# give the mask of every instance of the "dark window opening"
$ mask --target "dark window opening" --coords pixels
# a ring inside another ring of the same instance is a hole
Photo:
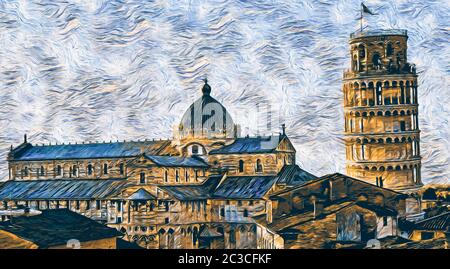
[[[88,175],[92,175],[93,173],[93,167],[90,163],[87,168],[87,171]]]
[[[108,174],[108,164],[104,164],[103,167],[103,172],[104,174]]]
[[[199,153],[199,149],[198,145],[193,145],[192,148],[192,154],[197,155]]]
[[[421,232],[421,240],[426,240],[435,238],[434,237],[434,232]]]
[[[239,160],[239,171],[240,173],[244,172],[244,161],[243,160]]]
[[[384,216],[383,219],[383,225],[384,227],[388,225],[388,220],[386,216]]]
[[[145,176],[145,172],[141,172],[140,175],[140,184],[145,184],[146,181]]]
[[[124,175],[124,164],[122,163],[120,163],[119,167],[119,171],[121,175]]]

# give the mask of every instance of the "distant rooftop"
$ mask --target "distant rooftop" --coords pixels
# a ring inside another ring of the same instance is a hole
[[[362,37],[378,36],[389,35],[400,35],[407,36],[407,30],[401,29],[378,29],[374,30],[360,31],[353,32],[355,33],[350,34],[350,38],[352,39]]]

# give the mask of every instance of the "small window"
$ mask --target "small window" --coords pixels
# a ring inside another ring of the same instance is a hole
[[[165,224],[168,224],[169,222],[169,218],[167,216],[165,219]]]
[[[179,182],[179,172],[177,169],[176,172],[175,178],[176,182]]]
[[[434,237],[434,232],[421,232],[421,240],[426,240],[435,238]]]
[[[383,218],[383,225],[384,227],[388,225],[388,219],[385,215]]]
[[[225,217],[225,208],[222,207],[220,210],[220,215],[221,217]]]
[[[41,166],[40,169],[40,176],[44,176],[45,174],[45,170],[43,166]]]
[[[78,174],[78,169],[76,165],[75,164],[72,168],[72,174],[73,176],[77,176]]]
[[[189,175],[188,170],[185,170],[185,181],[188,182],[189,180]]]
[[[199,149],[198,145],[193,145],[192,148],[192,153],[193,155],[197,155],[199,153]]]
[[[198,170],[195,170],[194,174],[195,172],[195,180],[197,183],[198,179]]]
[[[88,164],[87,169],[87,173],[88,175],[92,175],[93,173],[93,168],[92,164]]]
[[[145,172],[141,172],[140,175],[140,184],[145,184],[146,182],[145,176]]]
[[[28,176],[28,171],[29,173],[28,167],[24,167],[23,171],[23,175],[26,176]]]
[[[256,164],[256,172],[263,172],[263,169],[262,164],[260,159],[257,159]]]
[[[78,199],[76,202],[76,210],[79,210],[80,208],[80,202]]]
[[[61,165],[58,165],[56,170],[56,174],[59,176],[63,175],[62,174],[62,169]]]
[[[164,182],[168,182],[168,172],[166,169],[164,172]]]
[[[99,210],[101,209],[101,201],[100,200],[96,200],[96,209]]]
[[[406,126],[405,121],[400,121],[400,130],[402,131],[406,131]]]
[[[86,210],[89,210],[91,206],[91,201],[86,201]]]
[[[388,56],[392,56],[393,54],[393,49],[392,44],[388,43],[387,46],[386,51],[386,55]]]
[[[242,173],[244,172],[244,161],[243,160],[239,160],[239,172]]]
[[[248,210],[246,209],[244,209],[243,215],[244,217],[248,217]]]
[[[103,166],[103,174],[108,174],[108,164],[105,163]]]
[[[124,175],[124,164],[122,163],[119,164],[119,169],[120,175]]]

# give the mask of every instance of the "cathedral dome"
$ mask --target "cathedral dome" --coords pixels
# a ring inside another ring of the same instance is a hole
[[[230,138],[234,137],[234,129],[235,129],[233,121],[230,115],[224,106],[217,100],[210,96],[211,91],[211,87],[205,78],[205,83],[202,88],[202,97],[195,101],[184,114],[179,126],[179,134],[180,138],[186,138],[190,137],[195,138]]]

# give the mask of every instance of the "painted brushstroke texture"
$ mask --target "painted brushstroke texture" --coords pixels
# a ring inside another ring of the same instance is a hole
[[[257,134],[258,127],[251,124],[255,103],[270,106],[274,114],[281,114],[287,127],[287,132],[297,149],[299,165],[317,175],[344,171],[345,155],[342,139],[343,117],[341,81],[343,69],[349,66],[347,41],[350,33],[358,28],[359,0],[287,1],[166,1],[99,1],[9,0],[0,2],[0,178],[7,179],[6,155],[10,145],[20,143],[25,132],[31,142],[55,143],[96,140],[169,138],[184,112],[200,94],[201,80],[207,74],[215,98],[225,105],[236,123],[241,124],[243,133]],[[420,127],[422,131],[421,152],[423,159],[423,182],[450,182],[450,117],[449,56],[449,0],[413,1],[365,1],[379,15],[368,18],[369,28],[403,28],[409,31],[409,61],[416,63],[419,74]],[[273,132],[278,132],[278,126],[272,126]]]

